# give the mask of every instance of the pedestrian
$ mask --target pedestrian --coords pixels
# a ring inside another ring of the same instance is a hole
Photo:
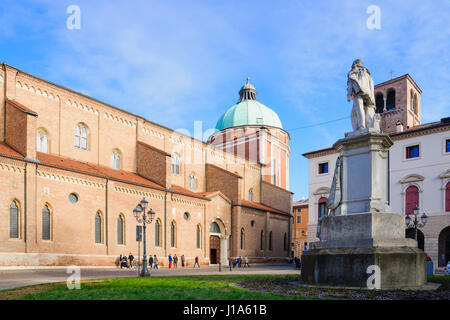
[[[239,268],[241,268],[242,258],[240,255],[239,260]]]
[[[128,255],[128,258],[130,262],[130,268],[133,268],[133,263],[134,257],[130,251],[129,257]]]
[[[184,254],[182,254],[181,259],[182,267],[186,266],[185,265],[185,258]]]
[[[123,266],[126,268],[128,268],[127,257],[128,256],[124,255],[122,256]]]
[[[307,252],[307,250],[306,245],[303,250],[303,252]]]
[[[173,258],[173,262],[174,268],[177,268],[178,258],[176,254],[175,254]]]
[[[248,258],[247,254],[244,258],[245,263],[244,266],[245,267],[249,267]]]
[[[241,259],[239,256],[235,261],[233,265],[233,268],[237,266],[239,266],[239,268],[241,263]]]
[[[120,254],[119,259],[119,265],[122,270],[123,267],[123,259],[122,254]]]
[[[173,258],[172,257],[170,253],[168,256],[169,265],[169,269],[173,268],[172,267]]]
[[[158,260],[156,255],[154,255],[153,263],[154,265],[154,269],[158,269],[159,270],[158,264]]]
[[[153,266],[153,262],[154,260],[152,255],[150,255],[149,258],[149,264],[151,270]]]
[[[195,258],[194,269],[196,264],[200,269],[199,260],[198,256],[197,255]]]

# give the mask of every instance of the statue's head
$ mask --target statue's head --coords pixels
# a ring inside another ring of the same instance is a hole
[[[358,59],[354,60],[354,61],[352,65],[352,68],[356,67],[354,66],[358,66],[362,67],[363,65],[362,61],[361,59]]]

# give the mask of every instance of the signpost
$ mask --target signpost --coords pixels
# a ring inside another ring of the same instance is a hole
[[[138,243],[138,277],[140,273],[140,243],[142,240],[142,227],[141,225],[137,225],[136,228],[136,240]]]

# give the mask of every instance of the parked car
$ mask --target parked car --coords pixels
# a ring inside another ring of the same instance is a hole
[[[446,275],[450,275],[450,260],[444,269],[445,276]]]

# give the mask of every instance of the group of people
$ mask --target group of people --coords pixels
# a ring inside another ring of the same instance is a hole
[[[119,258],[119,262],[121,270],[123,268],[131,268],[133,267],[133,263],[134,257],[130,251],[130,254],[127,256],[126,254],[124,255],[121,254]]]
[[[134,257],[130,251],[129,256],[120,254],[119,261],[120,268],[133,268],[133,263]],[[168,256],[168,265],[169,269],[176,269],[178,265],[179,258],[175,253],[173,257],[170,253]],[[158,259],[156,255],[149,255],[148,264],[151,269],[159,269],[158,264]],[[183,267],[187,266],[184,254],[180,256],[181,266]],[[194,269],[196,266],[200,269],[199,259],[197,255],[194,260]]]
[[[233,266],[233,268],[237,266],[240,267],[241,267],[242,262],[242,258],[240,256],[234,261]],[[244,266],[242,267],[250,267],[248,262],[248,258],[246,255],[244,258]]]

